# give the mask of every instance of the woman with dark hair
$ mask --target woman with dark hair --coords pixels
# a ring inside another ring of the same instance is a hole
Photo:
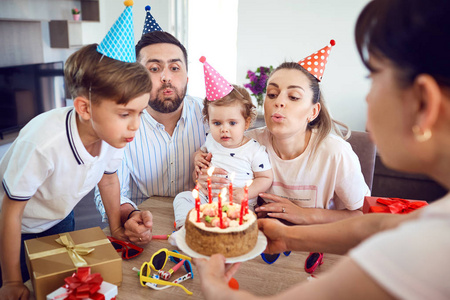
[[[368,117],[367,126],[383,161],[388,166],[398,170],[426,174],[450,189],[450,100],[450,61],[447,56],[450,51],[450,45],[447,41],[450,37],[450,2],[446,0],[374,0],[367,5],[359,16],[355,33],[358,49],[362,59],[370,71],[372,84],[366,100],[368,104]],[[330,224],[303,226],[285,226],[276,220],[264,219],[258,220],[259,227],[268,238],[267,253],[274,253],[290,250],[309,251],[313,250],[341,254],[349,253],[332,270],[315,280],[299,284],[273,298],[287,299],[300,297],[319,299],[449,299],[450,253],[450,193],[427,207],[403,215],[378,213],[344,220]],[[226,283],[239,266],[225,267],[223,255],[213,255],[210,260],[194,259],[202,282],[202,289],[206,299],[253,299],[248,293],[231,290]]]

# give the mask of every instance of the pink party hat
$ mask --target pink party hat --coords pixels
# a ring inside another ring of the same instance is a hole
[[[307,57],[299,61],[298,63],[311,74],[316,77],[319,82],[322,80],[324,70],[330,53],[331,47],[335,45],[335,41],[331,40],[329,45],[326,46],[318,51]]]
[[[203,55],[200,59],[204,66],[205,83],[206,91],[206,98],[210,101],[214,101],[222,98],[230,93],[234,88],[229,84],[227,80],[222,77],[217,71],[206,62],[206,59]]]

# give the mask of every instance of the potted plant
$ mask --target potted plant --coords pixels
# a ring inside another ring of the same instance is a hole
[[[273,66],[267,67],[262,66],[258,68],[255,73],[250,70],[248,70],[246,78],[250,79],[250,83],[243,85],[247,88],[252,92],[252,95],[256,98],[257,102],[258,110],[262,110],[264,100],[264,96],[266,92],[266,85],[269,75],[273,70]]]
[[[72,12],[73,18],[75,21],[79,21],[80,19],[80,15],[81,11],[77,8],[72,8]]]

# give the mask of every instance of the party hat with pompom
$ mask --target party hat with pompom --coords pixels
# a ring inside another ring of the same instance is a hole
[[[320,82],[322,79],[326,64],[330,53],[331,47],[335,45],[335,41],[331,40],[329,45],[326,46],[318,51],[307,57],[299,61],[298,63],[311,74]]]
[[[206,89],[206,98],[210,101],[214,101],[222,98],[227,95],[233,90],[233,86],[230,85],[227,80],[222,77],[217,71],[206,62],[206,59],[203,55],[200,59],[204,66],[205,85]]]
[[[124,3],[125,9],[110,29],[106,36],[98,46],[96,51],[110,58],[125,62],[136,62],[135,48],[134,37],[132,8],[133,2],[132,0],[126,0]]]
[[[150,32],[157,31],[163,31],[162,29],[156,21],[155,19],[150,12],[151,8],[148,4],[145,8],[146,12],[146,16],[143,30],[142,35],[143,35]]]

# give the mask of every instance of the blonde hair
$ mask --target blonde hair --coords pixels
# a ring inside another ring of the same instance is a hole
[[[205,98],[203,104],[204,106],[202,111],[203,115],[204,122],[209,122],[208,106],[229,106],[235,103],[239,103],[241,105],[241,109],[242,115],[247,123],[248,121],[250,126],[254,122],[257,116],[256,108],[251,99],[250,95],[245,88],[233,84],[233,90],[227,95],[219,99],[214,101],[210,101]]]

